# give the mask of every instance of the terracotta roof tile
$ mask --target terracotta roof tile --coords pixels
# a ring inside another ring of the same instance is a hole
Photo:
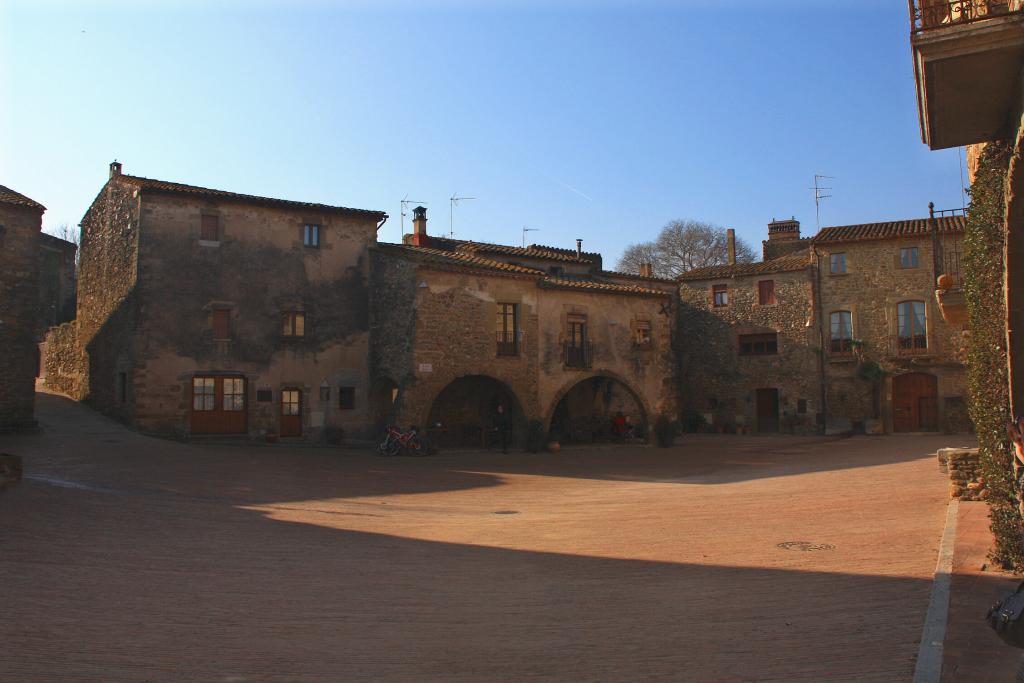
[[[338,211],[376,217],[378,220],[386,216],[385,212],[314,203],[263,197],[201,187],[129,175],[119,175],[119,179],[140,187],[144,190],[154,192],[202,197],[288,208],[309,209],[325,211]]]
[[[0,203],[4,203],[45,210],[44,206],[28,197],[0,184]]]
[[[664,278],[652,276],[645,276],[634,273],[627,273],[618,271],[602,270],[600,273],[601,275],[615,278],[626,278],[644,281],[663,283],[674,284],[676,280],[669,278]]]
[[[539,285],[546,288],[579,289],[611,293],[651,296],[671,296],[671,294],[663,291],[634,285],[629,285],[591,280],[550,277],[543,277]]]
[[[462,251],[499,254],[546,260],[550,260],[581,263],[592,263],[600,256],[595,253],[583,252],[583,258],[577,258],[575,250],[558,248],[532,244],[527,247],[521,247],[464,240],[455,240],[447,238],[430,236],[430,240],[440,248]]]
[[[717,279],[741,276],[765,274],[803,270],[809,266],[809,253],[807,248],[799,251],[766,261],[728,265],[713,266],[696,269],[679,275],[677,279],[681,281]]]
[[[831,227],[823,228],[812,240],[814,244],[838,242],[881,239],[929,235],[931,231],[930,218],[918,218],[905,220]],[[940,234],[944,234],[964,232],[966,224],[965,216],[946,216],[934,219]]]
[[[543,275],[542,271],[535,269],[506,263],[499,261],[461,252],[442,250],[428,247],[382,243],[378,243],[377,248],[382,251],[396,255],[431,263],[456,266],[495,271],[505,274],[515,274],[537,276]]]

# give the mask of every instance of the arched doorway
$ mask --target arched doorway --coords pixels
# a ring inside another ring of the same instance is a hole
[[[371,383],[369,398],[372,424],[375,435],[382,434],[387,426],[393,423],[395,416],[395,409],[399,391],[397,383],[387,377],[379,377]]]
[[[938,431],[937,396],[937,377],[926,373],[907,373],[893,377],[893,429],[897,432]]]
[[[507,422],[510,445],[516,444],[522,431],[523,411],[513,392],[503,382],[484,375],[470,375],[455,379],[437,395],[430,409],[427,430],[434,442],[443,447],[489,447],[496,444],[499,436],[497,429],[503,420]],[[503,407],[506,418],[499,418],[498,405]]]
[[[552,414],[550,432],[562,443],[589,443],[624,439],[622,420],[626,422],[626,431],[639,439],[645,439],[648,431],[648,418],[642,403],[633,391],[624,383],[614,378],[605,376],[593,376],[579,382],[566,391],[557,404]]]

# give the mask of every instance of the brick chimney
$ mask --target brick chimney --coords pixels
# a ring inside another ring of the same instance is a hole
[[[582,239],[578,238],[574,241],[576,241],[576,249],[577,259],[580,260],[582,259]]]
[[[653,277],[653,267],[651,263],[647,262],[639,264],[639,275],[643,277]]]
[[[413,211],[413,227],[412,244],[416,246],[427,246],[429,241],[429,237],[427,233],[427,225],[426,208],[422,206],[416,206]]]
[[[732,266],[736,264],[736,248],[735,229],[729,228],[727,232],[728,265]]]
[[[111,162],[109,168],[109,177],[113,178],[116,176],[120,176],[122,172],[122,164],[116,160]]]
[[[773,220],[768,226],[768,235],[769,241],[787,241],[800,239],[800,222],[794,218],[787,220]]]

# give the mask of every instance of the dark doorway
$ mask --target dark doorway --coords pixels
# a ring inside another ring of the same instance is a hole
[[[908,373],[893,377],[893,428],[895,432],[938,431],[937,398],[937,377],[926,373]]]
[[[633,392],[623,383],[610,377],[596,376],[583,380],[571,388],[558,403],[552,416],[550,432],[562,443],[588,443],[604,441],[644,440],[647,433],[647,417],[642,405]]]
[[[756,390],[757,428],[758,432],[779,432],[779,393],[777,388],[761,388]]]
[[[245,434],[247,429],[247,420],[246,381],[243,377],[227,376],[197,376],[192,378],[192,399],[190,427],[192,434]],[[125,380],[125,393],[127,390],[127,381]]]
[[[285,388],[280,391],[281,403],[281,412],[280,433],[281,437],[297,437],[302,435],[302,405],[301,390],[297,388]]]
[[[435,443],[443,447],[485,448],[500,445],[500,429],[506,428],[510,447],[519,443],[524,421],[521,406],[510,389],[503,383],[491,377],[480,375],[471,375],[454,380],[440,392],[433,402],[429,415],[428,433]],[[498,405],[504,406],[504,417],[499,417]]]

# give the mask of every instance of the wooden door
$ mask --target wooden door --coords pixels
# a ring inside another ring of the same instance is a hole
[[[195,376],[192,381],[192,400],[190,426],[192,434],[244,434],[247,430],[247,420],[246,381],[243,377],[233,376]]]
[[[893,427],[895,432],[938,431],[937,400],[937,377],[924,373],[907,373],[893,377]]]
[[[779,432],[779,404],[778,389],[774,388],[764,388],[756,390],[757,418],[757,428],[759,432]]]
[[[302,407],[301,390],[297,388],[285,388],[280,392],[281,402],[281,411],[280,434],[283,437],[293,437],[302,435]]]

